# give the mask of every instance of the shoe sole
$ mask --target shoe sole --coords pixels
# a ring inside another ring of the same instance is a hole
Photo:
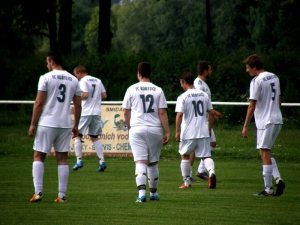
[[[209,178],[206,174],[206,176],[201,174],[197,174],[195,175],[201,179],[206,180],[208,180]]]
[[[216,187],[216,177],[214,174],[210,177],[209,178],[209,183],[208,188],[211,189],[215,189]]]
[[[282,195],[285,188],[285,184],[282,182],[281,181],[278,185],[275,193],[274,196],[281,196]]]
[[[266,195],[259,193],[254,193],[253,196],[260,197],[273,197],[274,195],[275,194]]]
[[[36,200],[32,200],[34,201],[30,200],[30,202],[35,203],[43,201],[41,200],[43,199],[40,199]]]

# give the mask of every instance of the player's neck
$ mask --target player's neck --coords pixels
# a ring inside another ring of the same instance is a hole
[[[142,78],[141,77],[140,82],[150,82],[150,79],[148,78]]]
[[[198,75],[198,78],[205,82],[206,82],[206,76],[204,75]]]
[[[63,70],[62,66],[58,65],[53,65],[52,67],[53,71],[54,69],[57,70]]]
[[[265,70],[263,69],[258,70],[256,72],[257,77],[260,73],[265,72]]]

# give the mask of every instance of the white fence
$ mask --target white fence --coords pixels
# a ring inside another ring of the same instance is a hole
[[[212,102],[213,105],[232,105],[245,106],[249,105],[249,102]],[[2,100],[1,99],[0,104],[34,104],[34,101],[24,101]],[[122,103],[122,101],[103,101],[102,104],[105,105],[121,105]],[[282,103],[282,106],[286,106],[295,107],[300,106],[300,103]],[[176,101],[167,101],[167,104],[174,105],[176,104]]]

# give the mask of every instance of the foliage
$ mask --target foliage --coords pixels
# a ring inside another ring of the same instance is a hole
[[[211,62],[213,71],[211,78],[207,81],[212,93],[212,102],[247,102],[249,94],[248,91],[251,78],[245,71],[245,67],[241,62],[249,55],[253,53],[249,51],[240,51],[235,53],[229,54],[225,52],[215,52],[212,48],[208,48],[204,45],[200,48],[196,49],[170,50],[134,51],[108,52],[101,55],[93,54],[65,57],[63,67],[68,71],[72,72],[74,68],[80,64],[87,68],[88,73],[101,79],[104,84],[108,94],[108,101],[122,101],[127,88],[138,81],[136,76],[137,66],[139,62],[146,61],[150,62],[152,66],[152,82],[162,88],[168,101],[176,101],[177,98],[183,91],[179,84],[179,76],[185,72],[191,72],[195,77],[197,74],[197,64],[199,60],[207,60]],[[10,100],[34,100],[36,93],[39,76],[47,72],[45,61],[46,59],[46,53],[41,52],[22,59],[5,59],[5,65],[2,69],[2,74],[7,74],[7,78],[0,84],[3,99]],[[299,103],[300,93],[298,86],[300,77],[296,76],[300,70],[298,52],[274,51],[272,55],[268,55],[263,53],[257,53],[262,57],[265,70],[272,72],[278,75],[281,81],[281,90],[283,102]],[[224,115],[223,121],[230,124],[243,123],[243,119],[246,113],[245,107],[225,106],[213,106]],[[296,118],[298,114],[297,108],[287,107],[284,110],[284,118]],[[173,123],[175,115],[173,106],[170,106],[169,112],[170,120]]]

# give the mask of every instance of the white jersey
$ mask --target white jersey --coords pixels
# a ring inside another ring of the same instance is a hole
[[[257,76],[252,79],[250,85],[250,95],[249,99],[256,100],[256,107],[254,113],[255,121],[257,129],[265,129],[267,124],[282,124],[282,117],[279,104],[279,95],[281,95],[280,84],[278,77],[274,74],[269,72],[262,72]]]
[[[206,83],[207,82],[205,82],[198,77],[194,80],[194,87],[197,89],[204,91],[206,93],[207,93],[208,96],[211,101],[211,94],[210,89]]]
[[[88,98],[86,99],[82,99],[82,111],[81,116],[98,115],[102,116],[101,115],[101,111],[102,93],[105,93],[106,91],[101,80],[95,77],[88,75],[79,80],[79,84],[82,91],[88,93]]]
[[[71,128],[72,124],[70,104],[73,99],[74,95],[81,96],[81,91],[76,77],[72,75],[68,72],[64,70],[53,70],[40,77],[38,85],[38,91],[43,92],[47,92],[46,101],[41,115],[39,119],[39,125],[43,126],[61,128]]]
[[[161,127],[161,123],[160,119],[158,115],[158,109],[167,108],[167,104],[166,99],[164,93],[161,88],[157,86],[150,82],[140,82],[130,86],[127,90],[123,102],[122,107],[125,109],[131,109],[131,113],[130,124],[131,127],[138,126],[154,126]]]
[[[207,124],[207,119],[206,117],[207,111],[213,109],[211,102],[207,94],[200,90],[194,89],[189,89],[182,94],[177,98],[175,112],[179,112],[183,113],[183,117],[181,125],[181,131],[180,136],[181,140],[209,137],[209,132]]]

